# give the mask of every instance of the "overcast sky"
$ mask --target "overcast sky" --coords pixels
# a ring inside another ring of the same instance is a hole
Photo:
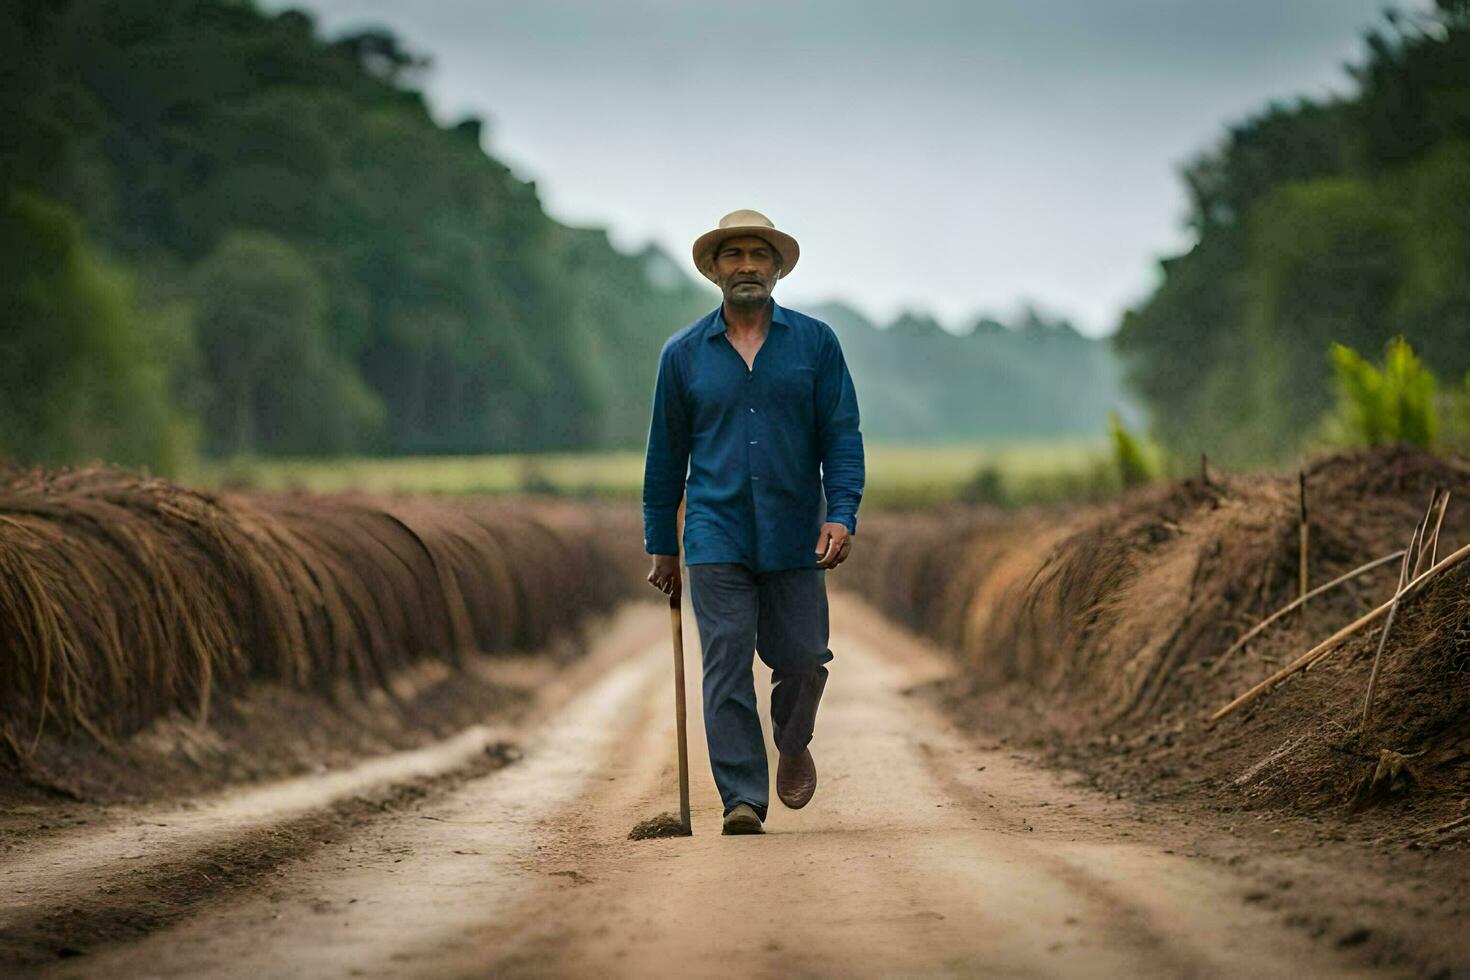
[[[1187,248],[1178,165],[1218,139],[1226,123],[1261,109],[1269,99],[1349,91],[1344,62],[1361,60],[1361,30],[1381,21],[1382,0],[906,0],[902,3],[843,0],[719,3],[691,0],[414,0],[268,0],[267,7],[305,6],[329,35],[371,23],[388,27],[435,63],[426,90],[441,121],[475,113],[487,121],[486,148],[536,184],[548,212],[566,223],[605,227],[623,249],[655,240],[687,265],[690,242],[731,209],[752,206],[802,243],[801,263],[776,293],[789,306],[841,297],[883,321],[905,307],[931,312],[953,330],[988,312],[1006,316],[1028,301],[1071,319],[1091,335],[1113,331],[1123,310],[1153,288],[1157,258]]]

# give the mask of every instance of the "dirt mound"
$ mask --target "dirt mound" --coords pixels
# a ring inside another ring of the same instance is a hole
[[[0,757],[33,780],[39,767],[53,774],[42,782],[80,794],[104,788],[95,781],[85,790],[55,774],[100,751],[124,760],[139,741],[174,742],[183,756],[221,756],[209,746],[225,732],[240,738],[253,728],[270,741],[283,725],[300,741],[394,747],[403,731],[466,722],[508,697],[503,687],[476,669],[486,655],[551,648],[590,615],[610,608],[630,591],[626,556],[608,545],[608,516],[590,508],[519,501],[208,494],[111,468],[56,473],[16,472],[0,475]]]
[[[963,653],[969,669],[956,701],[995,724],[1048,743],[1060,761],[1081,767],[1112,788],[1150,797],[1205,793],[1221,808],[1273,806],[1312,810],[1361,808],[1392,798],[1425,810],[1425,821],[1459,815],[1470,780],[1470,678],[1466,618],[1470,613],[1470,568],[1456,568],[1433,582],[1401,610],[1385,651],[1372,723],[1359,731],[1367,674],[1377,646],[1377,633],[1365,630],[1310,671],[1296,675],[1249,707],[1211,727],[1208,715],[1314,644],[1392,596],[1399,566],[1394,561],[1312,600],[1228,658],[1220,658],[1249,627],[1298,595],[1298,480],[1294,475],[1217,476],[1143,489],[1107,506],[1071,513],[1036,512],[1005,522],[991,515],[957,512],[898,520],[869,517],[867,568],[841,579],[914,628]],[[1470,540],[1470,464],[1398,448],[1325,458],[1307,470],[1311,583],[1315,586],[1404,547],[1437,485],[1452,492],[1439,555]]]

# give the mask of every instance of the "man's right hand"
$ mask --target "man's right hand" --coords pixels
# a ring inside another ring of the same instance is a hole
[[[675,597],[681,596],[682,582],[679,555],[654,555],[652,567],[647,580],[654,587],[668,595]]]

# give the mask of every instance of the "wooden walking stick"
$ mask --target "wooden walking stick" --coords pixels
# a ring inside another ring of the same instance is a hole
[[[673,639],[675,691],[675,706],[680,796],[680,817],[685,835],[692,834],[690,807],[684,667],[682,632],[681,597],[679,588],[669,598]]]
[[[639,840],[654,838],[692,836],[687,749],[687,730],[680,585],[677,581],[669,597],[674,659],[675,705],[680,801],[679,815],[665,812],[637,824],[628,835],[630,839]]]

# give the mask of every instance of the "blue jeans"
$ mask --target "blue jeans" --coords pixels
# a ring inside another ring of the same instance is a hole
[[[768,764],[752,676],[754,653],[772,670],[771,712],[775,744],[782,754],[800,753],[812,739],[817,708],[827,678],[829,622],[824,568],[755,572],[740,563],[711,563],[687,565],[687,577],[702,647],[704,717],[712,770],[726,813],[742,802],[750,804],[764,821],[767,812],[769,788]]]

